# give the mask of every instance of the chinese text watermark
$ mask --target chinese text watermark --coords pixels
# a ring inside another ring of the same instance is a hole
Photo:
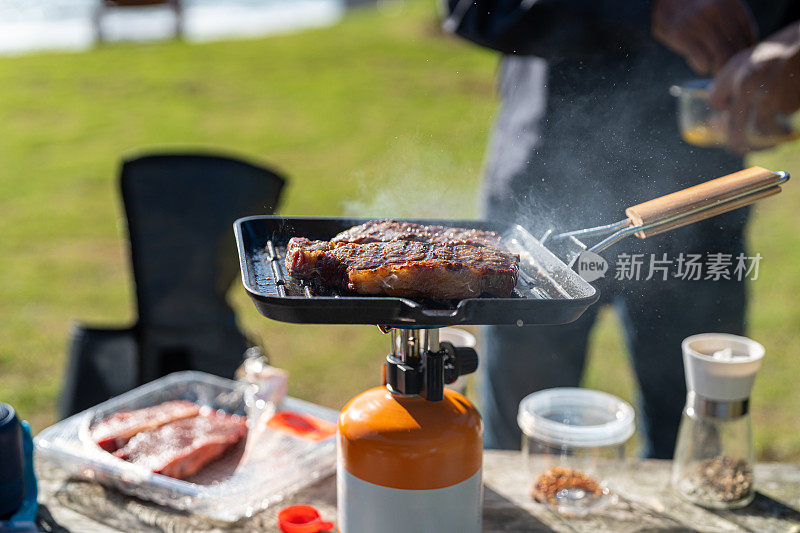
[[[746,279],[758,280],[759,266],[762,259],[761,253],[751,257],[740,252],[737,256],[727,253],[685,254],[681,253],[676,257],[670,257],[666,254],[632,254],[622,253],[617,256],[614,273],[614,280],[647,280],[656,279],[664,281],[673,278],[690,281],[708,281],[733,280],[742,281]]]

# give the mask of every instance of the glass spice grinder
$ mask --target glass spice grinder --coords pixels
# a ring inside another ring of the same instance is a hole
[[[687,386],[687,400],[680,425],[673,464],[672,485],[684,499],[704,507],[716,509],[729,509],[743,507],[750,503],[754,498],[753,469],[754,460],[752,428],[748,406],[751,390],[765,351],[762,345],[748,338],[734,335],[711,333],[689,336],[682,342],[683,357]]]

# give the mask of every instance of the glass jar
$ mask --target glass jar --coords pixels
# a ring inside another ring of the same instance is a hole
[[[709,102],[709,86],[712,80],[708,79],[696,79],[670,87],[670,93],[678,99],[678,122],[682,138],[688,143],[700,147],[723,147],[728,144],[729,136],[728,130],[729,112],[712,107]],[[756,125],[753,115],[749,117],[745,129],[745,139],[749,148],[757,150],[771,147],[777,144],[798,138],[798,133],[793,126],[792,117],[782,114],[776,114],[773,123]]]
[[[682,497],[695,504],[714,509],[728,509],[744,507],[753,500],[755,493],[752,466],[754,462],[753,444],[750,416],[746,408],[746,402],[711,402],[700,397],[690,390],[680,426],[673,466],[672,483]]]
[[[635,431],[634,411],[628,403],[610,394],[581,388],[556,388],[536,392],[524,398],[519,405],[518,423],[523,433],[522,452],[531,485],[531,496],[561,513],[569,515],[583,515],[600,510],[616,500],[606,478],[625,459],[625,444]]]

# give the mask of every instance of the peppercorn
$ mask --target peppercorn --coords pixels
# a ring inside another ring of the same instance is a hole
[[[746,460],[727,456],[719,456],[702,461],[688,476],[688,496],[710,502],[734,502],[747,498],[753,489],[753,472]]]
[[[566,489],[580,489],[599,497],[603,494],[603,490],[598,482],[583,472],[571,468],[558,466],[549,469],[542,473],[531,488],[530,493],[533,498],[542,503],[549,503],[557,506],[556,497],[559,491]]]

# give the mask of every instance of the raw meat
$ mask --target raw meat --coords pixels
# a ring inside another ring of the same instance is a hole
[[[184,479],[197,472],[210,462],[219,457],[242,440],[248,434],[245,418],[220,412],[211,412],[168,423],[156,429],[141,432],[132,437],[124,447],[114,452],[115,456],[153,471],[173,478]]]
[[[140,432],[156,428],[173,421],[195,416],[199,414],[199,408],[194,402],[178,400],[165,402],[151,407],[141,409],[120,411],[94,425],[91,429],[91,439],[106,451],[113,452],[126,444],[131,437]]]

